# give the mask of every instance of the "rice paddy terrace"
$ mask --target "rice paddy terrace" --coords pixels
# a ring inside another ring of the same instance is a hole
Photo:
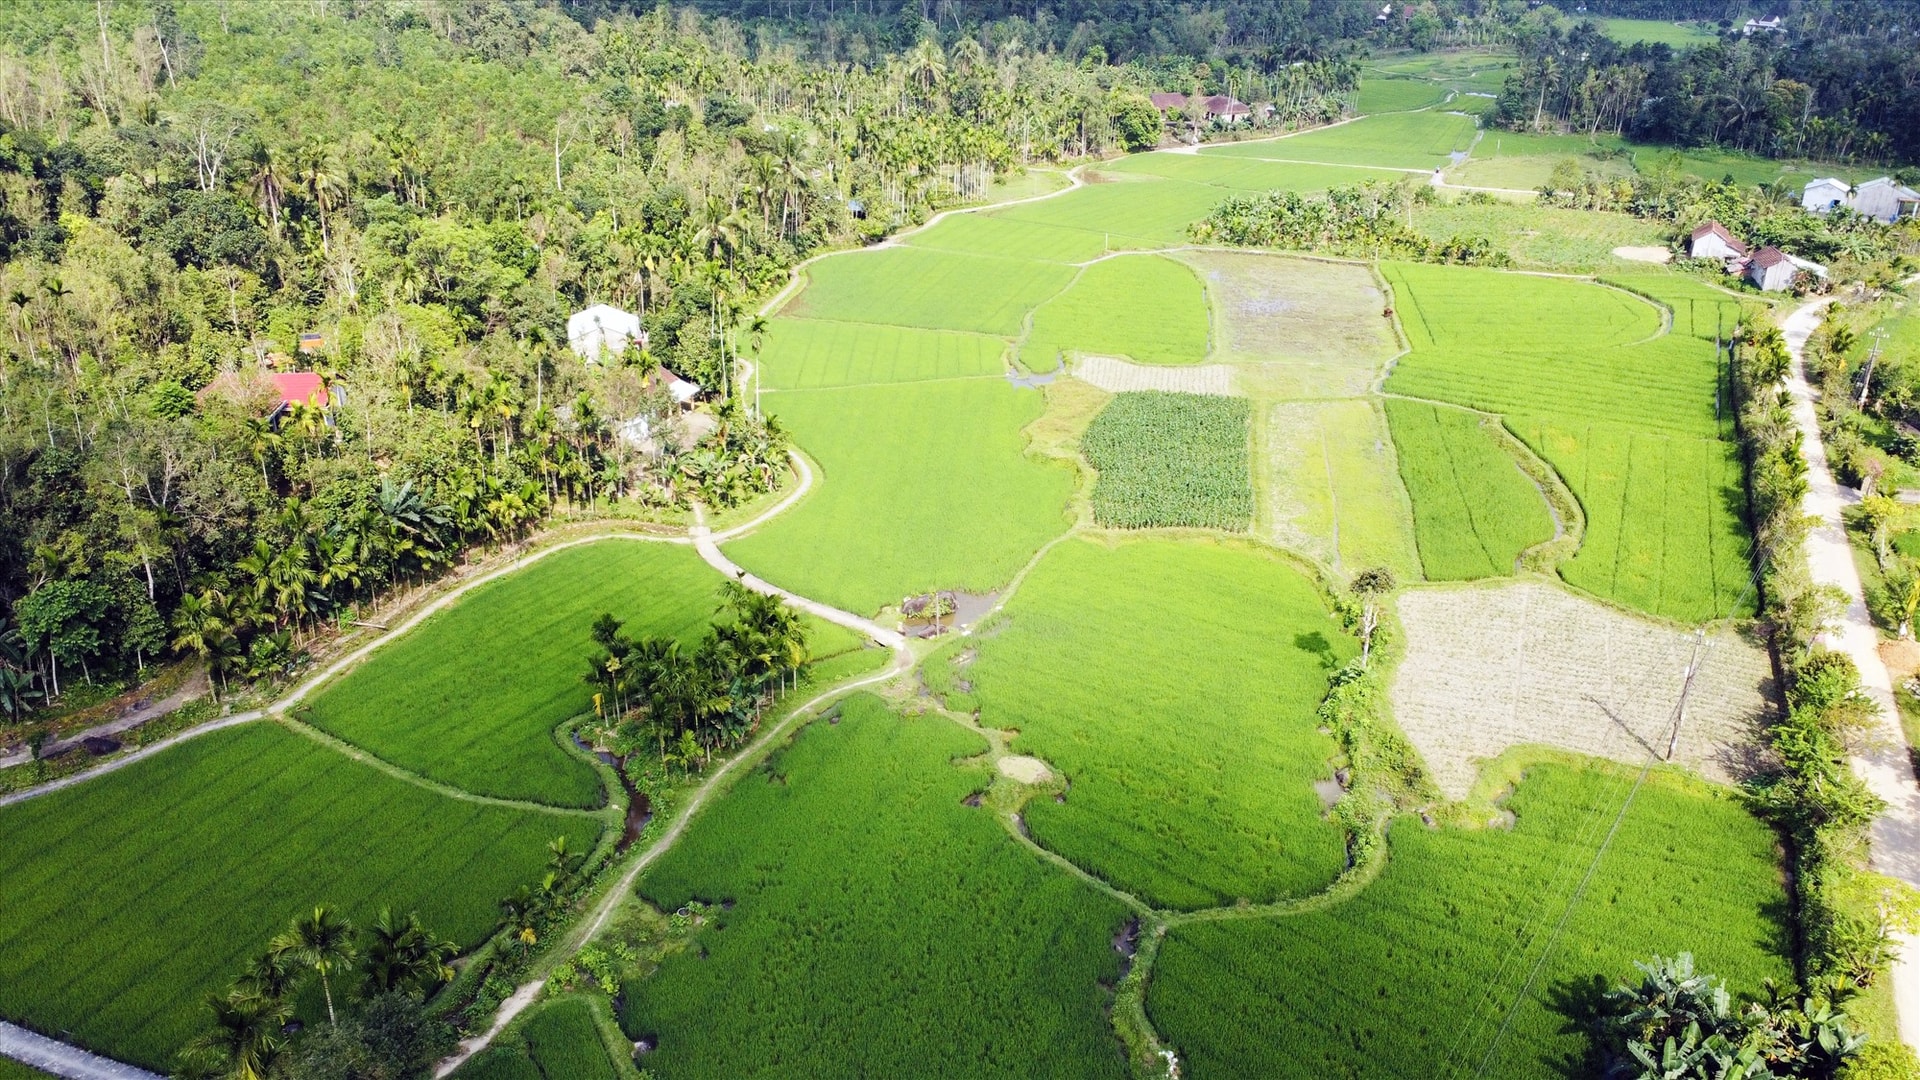
[[[1139,155],[1062,174],[1053,194],[944,217],[872,249],[817,258],[773,313],[754,388],[812,462],[814,486],[792,506],[719,544],[725,559],[802,597],[892,626],[906,597],[943,589],[965,594],[964,630],[911,645],[914,665],[753,746],[695,814],[622,876],[596,943],[622,959],[618,994],[579,990],[533,1006],[460,1070],[460,1077],[1019,1076],[1180,1076],[1534,1077],[1563,1074],[1581,1056],[1580,995],[1631,975],[1633,960],[1686,950],[1742,994],[1790,974],[1776,838],[1732,797],[1714,753],[1768,703],[1764,655],[1727,628],[1755,604],[1714,338],[1724,295],[1680,276],[1599,262],[1581,277],[1349,261],[1193,246],[1187,228],[1227,195],[1468,168],[1483,140],[1470,108],[1484,72],[1409,70],[1367,83],[1369,118],[1280,139]],[[1,851],[0,936],[0,1014],[156,1068],[193,1032],[200,1000],[300,904],[415,907],[466,948],[489,934],[497,897],[536,875],[548,840],[611,845],[620,815],[596,765],[554,733],[578,708],[589,621],[603,609],[650,633],[690,642],[706,626],[721,577],[687,545],[608,540],[565,549],[468,593],[278,717],[208,735],[103,778],[0,810],[0,827],[48,841]],[[1383,566],[1400,584],[1370,661],[1381,723],[1407,720],[1396,813],[1353,786],[1359,746],[1321,703],[1361,653],[1345,583]],[[1715,631],[1697,666],[1716,693],[1714,725],[1672,765],[1653,747],[1682,687],[1675,652],[1701,626]],[[877,670],[886,654],[821,623],[824,680]],[[27,977],[52,950],[86,958],[62,988]],[[94,835],[84,861],[50,832],[81,826]]]

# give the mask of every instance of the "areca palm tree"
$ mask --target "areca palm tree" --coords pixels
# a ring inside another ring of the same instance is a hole
[[[451,979],[454,972],[448,963],[458,950],[452,942],[436,939],[423,927],[416,912],[398,918],[390,908],[383,910],[366,932],[367,943],[363,963],[363,994],[368,996],[413,988],[425,995]]]
[[[330,1025],[337,1023],[330,985],[331,972],[351,963],[356,955],[353,926],[330,906],[318,904],[309,915],[296,918],[287,930],[273,940],[271,949],[293,963],[304,965],[318,974],[322,982]]]
[[[222,997],[212,994],[207,1000],[214,1014],[214,1026],[193,1043],[195,1048],[212,1053],[224,1064],[227,1075],[237,1080],[264,1080],[272,1070],[285,1044],[282,1031],[291,1010],[280,1001],[250,996]]]
[[[285,1002],[297,986],[303,971],[285,954],[270,949],[252,959],[237,982],[235,989],[239,994],[274,1002]]]

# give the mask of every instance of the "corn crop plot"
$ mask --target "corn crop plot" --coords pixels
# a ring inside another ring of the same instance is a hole
[[[1402,593],[1396,606],[1407,635],[1407,651],[1390,688],[1395,719],[1422,755],[1435,782],[1452,798],[1465,798],[1481,764],[1518,745],[1539,744],[1638,765],[1653,750],[1664,756],[1673,737],[1675,708],[1690,664],[1696,669],[1672,760],[1716,780],[1729,781],[1738,750],[1751,742],[1753,723],[1767,710],[1772,672],[1766,652],[1731,631],[1700,639],[1542,583],[1518,583],[1466,589],[1421,589]]]
[[[1358,99],[1358,110],[1364,114],[1371,114],[1419,110],[1440,104],[1448,98],[1448,90],[1439,84],[1422,80],[1382,78],[1363,78]]]
[[[1515,815],[1512,829],[1430,830],[1417,819],[1402,818],[1390,830],[1391,855],[1381,877],[1347,902],[1294,916],[1195,923],[1172,931],[1158,956],[1146,1003],[1156,1028],[1180,1053],[1183,1075],[1318,1080],[1333,1077],[1451,1080],[1484,1077],[1530,1080],[1576,1072],[1589,1044],[1587,1013],[1595,992],[1634,977],[1633,961],[1686,951],[1739,995],[1758,996],[1765,980],[1789,981],[1787,911],[1772,832],[1742,809],[1735,797],[1657,773],[1642,787],[1570,914],[1568,908],[1626,799],[1636,771],[1602,762],[1535,765],[1504,805]]]
[[[621,1022],[629,1037],[659,1040],[643,1064],[658,1075],[678,1078],[766,1076],[1007,1077],[1123,1077],[1123,1062],[1106,1017],[1107,990],[1120,971],[1110,940],[1128,916],[1123,906],[1019,846],[989,809],[963,803],[989,783],[990,767],[953,764],[989,749],[983,739],[940,716],[897,718],[876,698],[860,694],[841,705],[838,723],[812,722],[790,745],[701,816],[640,883],[640,896],[668,911],[697,898],[711,903],[690,947],[667,957],[656,973],[623,987]]]
[[[1069,539],[1053,549],[1011,597],[1003,629],[980,640],[978,657],[968,669],[983,724],[1018,730],[1014,751],[1039,757],[1071,783],[1063,804],[1040,798],[1026,806],[1026,823],[1037,841],[1115,885],[1159,906],[1195,908],[1305,894],[1325,886],[1345,865],[1344,839],[1339,828],[1324,819],[1312,782],[1329,776],[1333,743],[1318,731],[1315,711],[1331,672],[1356,649],[1327,614],[1317,587],[1280,558],[1253,547],[1202,540],[1132,538],[1112,543]]]
[[[1215,354],[1231,362],[1267,365],[1246,375],[1282,395],[1322,397],[1365,394],[1384,363],[1399,350],[1390,319],[1382,317],[1388,303],[1366,266],[1243,252],[1189,251],[1179,256],[1199,273],[1209,294],[1214,320]]]
[[[1716,440],[1640,432],[1616,424],[1553,421],[1518,415],[1508,420],[1514,431],[1547,460],[1580,498],[1587,517],[1587,531],[1580,550],[1560,570],[1570,584],[1643,610],[1690,623],[1752,612],[1755,605],[1743,514],[1745,503],[1742,466],[1736,446]]]
[[[691,645],[706,631],[717,608],[721,577],[685,545],[610,540],[558,552],[516,573],[481,586],[321,690],[298,717],[408,770],[475,793],[573,807],[599,806],[606,800],[596,771],[559,746],[553,732],[562,721],[590,708],[590,689],[581,681],[592,647],[590,623],[603,612],[626,620],[630,633],[675,637]]]
[[[493,929],[499,898],[538,879],[545,866],[547,840],[566,834],[576,850],[589,850],[601,829],[599,820],[458,801],[394,778],[266,721],[207,735],[76,787],[0,810],[0,835],[21,839],[0,850],[0,1015],[49,1032],[70,1032],[80,1044],[161,1070],[208,1021],[203,997],[226,990],[242,966],[298,913],[320,902],[336,905],[351,919],[364,923],[385,906],[418,913],[433,932],[472,947]]]
[[[1092,422],[1081,444],[1086,458],[1100,472],[1092,493],[1094,516],[1101,524],[1121,528],[1196,526],[1241,531],[1251,522],[1253,501],[1249,464],[1249,402],[1239,398],[1159,392],[1119,393]]]
[[[1468,410],[1390,398],[1384,403],[1397,452],[1400,473],[1412,501],[1415,530],[1425,576],[1431,580],[1460,580],[1511,575],[1521,551],[1553,538],[1556,529],[1544,496],[1486,425],[1499,422]]]
[[[796,317],[964,331],[1011,337],[1019,333],[1026,313],[1067,285],[1075,271],[1070,267],[1028,259],[981,256],[903,246],[897,246],[829,257],[807,267],[808,284],[780,313]]]
[[[1068,264],[1084,263],[1105,253],[1100,236],[1086,230],[1038,226],[982,212],[952,214],[931,227],[902,236],[902,242],[916,248],[992,256],[1021,258]]]
[[[1020,362],[1027,370],[1045,372],[1059,369],[1068,354],[1118,354],[1142,364],[1191,365],[1205,360],[1209,344],[1209,319],[1205,295],[1195,274],[1186,264],[1157,254],[1115,257],[1087,266],[1068,288],[1035,311],[1030,332],[1020,349]]]
[[[804,389],[973,377],[993,377],[1005,372],[1005,339],[983,335],[870,324],[783,318],[771,321],[760,358],[766,389]]]
[[[765,395],[764,402],[820,466],[817,487],[805,500],[754,532],[726,546],[730,556],[757,574],[809,597],[852,611],[874,612],[909,594],[942,587],[984,592],[1005,583],[1045,542],[1063,531],[1075,477],[1067,467],[1026,456],[1022,430],[1042,413],[1043,395],[996,380],[967,380]]]
[[[1417,580],[1421,575],[1410,503],[1401,482],[1386,419],[1376,404],[1361,399],[1311,402],[1280,402],[1262,408],[1263,430],[1256,435],[1257,532],[1277,544],[1307,554],[1349,575],[1376,566],[1388,566],[1403,580]]]
[[[1456,113],[1431,110],[1367,116],[1350,122],[1272,140],[1252,141],[1204,148],[1198,156],[1207,157],[1280,159],[1341,165],[1378,166],[1428,170],[1450,165],[1454,153],[1468,151],[1478,130],[1474,118]]]
[[[575,996],[538,1006],[510,1035],[495,1040],[494,1045],[473,1058],[454,1074],[460,1080],[617,1080],[625,1073],[616,1070],[587,1000]]]
[[[1386,268],[1413,350],[1394,367],[1387,390],[1507,414],[1507,425],[1558,471],[1580,502],[1589,522],[1580,552],[1561,569],[1568,582],[1653,613],[1691,622],[1749,610],[1739,462],[1715,412],[1720,379],[1713,342],[1684,332],[1663,332],[1661,308],[1623,290],[1562,280],[1454,267],[1393,265]],[[1634,280],[1643,291],[1658,296],[1671,275],[1644,275]],[[1687,286],[1679,284],[1671,305],[1688,298]],[[1690,318],[1696,335],[1705,318]]]

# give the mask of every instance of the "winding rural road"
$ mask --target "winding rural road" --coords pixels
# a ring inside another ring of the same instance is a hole
[[[1858,666],[1864,690],[1878,708],[1874,744],[1855,753],[1852,767],[1887,807],[1872,829],[1871,859],[1874,869],[1920,888],[1920,794],[1893,695],[1890,676],[1877,650],[1879,637],[1866,609],[1862,584],[1841,516],[1858,497],[1837,483],[1830,468],[1819,429],[1814,390],[1807,376],[1805,345],[1818,326],[1828,299],[1801,305],[1782,320],[1783,333],[1795,363],[1788,384],[1808,471],[1808,489],[1803,509],[1818,522],[1807,537],[1806,550],[1813,583],[1839,588],[1849,600],[1843,618],[1822,639],[1827,646],[1847,655]],[[1891,981],[1902,1041],[1920,1050],[1920,935],[1896,934],[1899,950],[1892,967]]]

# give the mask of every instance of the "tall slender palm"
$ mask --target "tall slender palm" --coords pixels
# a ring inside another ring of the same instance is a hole
[[[271,948],[291,961],[308,967],[321,977],[330,1025],[337,1022],[330,986],[330,976],[333,971],[352,963],[356,955],[353,926],[328,905],[317,905],[309,915],[296,918],[287,930],[273,940]]]
[[[211,1052],[223,1062],[227,1075],[237,1080],[263,1080],[272,1070],[284,1046],[283,1027],[291,1011],[281,1002],[253,996],[220,997],[212,994],[207,1001],[214,1014],[214,1026],[194,1043],[196,1048]]]

